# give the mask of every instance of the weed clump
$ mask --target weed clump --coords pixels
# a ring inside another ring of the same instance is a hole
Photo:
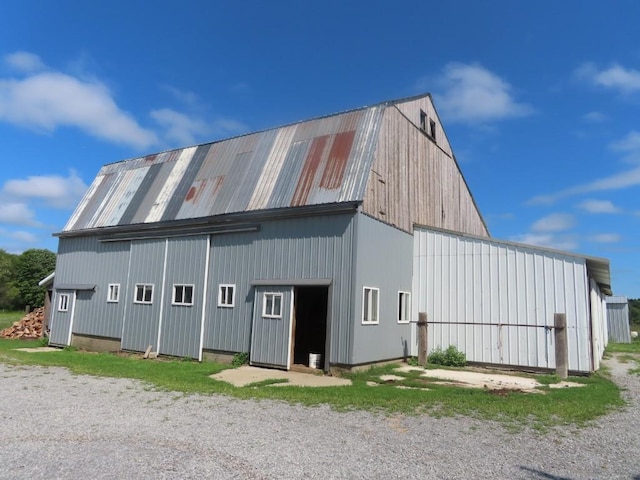
[[[457,367],[464,367],[467,362],[465,353],[457,349],[454,345],[450,345],[446,350],[442,350],[440,347],[436,347],[427,357],[427,362],[430,364]]]

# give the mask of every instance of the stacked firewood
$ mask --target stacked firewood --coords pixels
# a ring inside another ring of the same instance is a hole
[[[0,338],[17,339],[36,339],[41,337],[44,317],[44,307],[34,309],[31,313],[26,314],[20,321],[13,322],[12,326],[0,331]]]

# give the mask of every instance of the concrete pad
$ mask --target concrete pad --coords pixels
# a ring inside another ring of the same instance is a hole
[[[351,380],[342,378],[323,375],[318,375],[296,372],[263,368],[245,365],[238,368],[225,370],[217,374],[211,375],[211,378],[229,383],[237,387],[242,387],[250,384],[267,380],[277,380],[284,379],[288,382],[269,385],[272,386],[290,386],[313,387],[346,386],[351,384]]]
[[[585,384],[575,382],[563,381],[558,383],[549,385],[549,388],[556,389],[562,388],[583,387],[587,385]]]
[[[477,388],[501,389],[528,390],[533,390],[542,385],[534,379],[512,375],[499,374],[452,370],[436,369],[418,369],[412,366],[401,366],[396,370],[406,372],[418,370],[422,370],[422,377],[436,378],[441,380],[457,382],[466,386]]]
[[[379,378],[383,381],[400,381],[405,379],[405,377],[398,376],[396,375],[388,374],[386,375],[381,375]]]
[[[19,348],[14,350],[19,351],[31,353],[48,352],[56,352],[61,351],[61,349],[53,347],[35,347],[33,348]]]

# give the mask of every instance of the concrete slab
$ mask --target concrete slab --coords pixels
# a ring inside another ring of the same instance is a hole
[[[53,347],[35,347],[33,348],[19,348],[14,350],[19,351],[31,353],[50,352],[56,352],[61,351],[61,349]]]
[[[245,365],[241,367],[232,369],[228,369],[211,376],[211,378],[229,383],[237,387],[242,387],[250,384],[267,380],[279,380],[284,379],[286,382],[274,384],[269,386],[289,386],[312,387],[346,386],[351,385],[351,380],[342,378],[323,375],[318,375],[289,371],[268,369]]]
[[[531,391],[542,385],[534,379],[530,378],[511,375],[464,371],[437,369],[424,369],[412,366],[401,366],[397,370],[403,372],[407,372],[419,370],[422,371],[421,376],[424,377],[435,378],[451,382],[451,381],[477,388],[502,389],[510,389],[526,391]]]

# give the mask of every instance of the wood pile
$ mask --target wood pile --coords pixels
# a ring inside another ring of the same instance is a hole
[[[36,339],[42,337],[42,332],[44,316],[44,308],[40,307],[27,314],[19,321],[14,322],[12,326],[0,331],[0,338],[15,339]]]

